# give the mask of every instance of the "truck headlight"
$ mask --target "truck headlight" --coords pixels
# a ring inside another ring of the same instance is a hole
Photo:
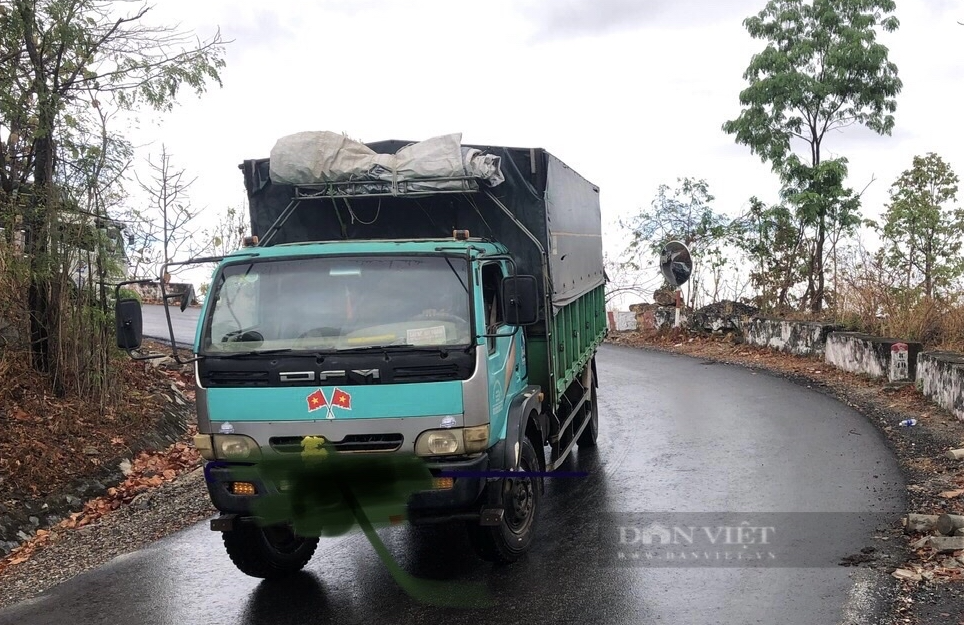
[[[260,458],[261,454],[259,446],[255,440],[247,436],[234,434],[222,435],[218,434],[213,436],[214,442],[214,452],[218,459],[225,460],[256,460]]]
[[[422,433],[416,441],[416,454],[422,456],[448,455],[461,453],[463,445],[461,430],[455,429],[446,429],[444,430],[431,430]]]
[[[456,428],[424,431],[417,439],[415,445],[416,456],[430,456],[468,454],[484,451],[488,444],[489,425],[485,425],[466,428]]]

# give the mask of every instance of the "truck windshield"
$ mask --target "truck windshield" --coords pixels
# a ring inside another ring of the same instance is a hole
[[[435,256],[387,257],[337,257],[255,261],[225,266],[215,280],[202,335],[201,352],[209,354],[287,349],[314,351],[338,351],[386,346],[467,346],[472,340],[467,264],[464,259]]]

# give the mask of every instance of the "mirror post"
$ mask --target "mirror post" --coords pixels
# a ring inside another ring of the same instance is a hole
[[[689,280],[693,267],[692,255],[686,245],[678,241],[671,241],[662,248],[659,261],[661,272],[667,284],[675,289],[676,304],[674,326],[678,328],[681,324],[682,310],[682,303],[681,286]]]

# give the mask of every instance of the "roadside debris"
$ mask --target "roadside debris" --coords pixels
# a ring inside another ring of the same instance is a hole
[[[892,574],[892,576],[898,579],[920,582],[923,578],[919,573],[910,570],[898,568]]]
[[[939,515],[909,514],[904,519],[905,530],[909,533],[914,532],[928,532],[935,529],[938,521]]]
[[[960,515],[946,514],[941,514],[936,521],[935,527],[940,533],[946,536],[951,536],[959,529],[964,528],[964,516]]]

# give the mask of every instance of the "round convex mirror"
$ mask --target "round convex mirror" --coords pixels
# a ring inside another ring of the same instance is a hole
[[[674,287],[678,287],[685,283],[689,278],[692,271],[692,259],[688,248],[682,243],[678,241],[673,241],[666,244],[663,249],[660,256],[660,269],[668,284]]]

